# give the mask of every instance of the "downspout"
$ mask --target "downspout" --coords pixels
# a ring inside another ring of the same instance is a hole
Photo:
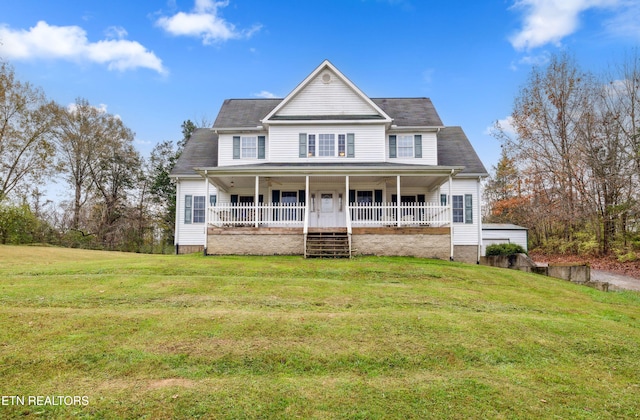
[[[453,212],[452,203],[453,199],[452,192],[452,177],[455,170],[451,170],[449,177],[449,196],[447,202],[449,208],[450,230],[450,260],[453,261],[454,259],[454,237],[453,216]]]
[[[400,228],[400,220],[401,222],[400,213],[401,189],[400,180],[400,175],[397,175],[396,180],[396,193],[397,191],[396,198],[396,226]]]

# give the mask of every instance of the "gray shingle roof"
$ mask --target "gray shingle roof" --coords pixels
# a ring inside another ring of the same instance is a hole
[[[399,126],[444,126],[433,104],[429,98],[372,98],[372,101],[394,120],[393,124]],[[284,99],[227,99],[223,103],[219,113],[213,125],[213,129],[230,128],[242,128],[259,126],[262,119]]]
[[[213,125],[213,129],[226,128],[255,127],[261,125],[260,121],[282,101],[282,99],[226,99],[223,104],[217,117]]]
[[[488,175],[487,171],[461,127],[456,126],[447,127],[439,131],[437,147],[438,149],[438,164],[445,166],[464,166],[465,168],[460,174],[462,175],[467,174]]]
[[[199,167],[216,167],[218,164],[218,135],[208,128],[197,128],[192,134],[190,138],[185,145],[183,151],[171,172],[172,176],[196,175],[196,173],[192,168]]]
[[[429,98],[370,98],[377,105],[388,115],[394,120],[393,124],[399,126],[444,126],[433,104]]]

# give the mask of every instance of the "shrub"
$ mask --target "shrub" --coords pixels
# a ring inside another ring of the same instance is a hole
[[[514,254],[522,253],[526,254],[527,253],[522,246],[517,244],[511,243],[503,243],[501,244],[493,244],[486,247],[486,256],[499,256],[497,255],[505,256],[516,255]]]

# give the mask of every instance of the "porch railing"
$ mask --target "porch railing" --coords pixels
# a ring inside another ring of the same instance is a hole
[[[390,202],[386,203],[350,203],[349,207],[352,226],[424,226],[441,227],[449,225],[449,207],[440,205],[435,203],[402,203],[398,206],[397,202]],[[399,219],[397,216],[399,210]]]
[[[386,203],[350,203],[347,207],[346,223],[348,229],[352,226],[364,227],[403,226],[424,226],[441,227],[449,225],[449,207],[433,203],[401,203],[390,202]],[[215,226],[224,227],[262,226],[285,227],[304,227],[305,213],[305,203],[240,203],[218,203],[217,205],[209,208],[209,223]]]
[[[209,208],[209,223],[215,226],[234,226],[238,227],[247,226],[275,226],[302,227],[304,224],[305,204],[301,203],[260,203],[256,205],[255,203],[219,203],[214,206]]]

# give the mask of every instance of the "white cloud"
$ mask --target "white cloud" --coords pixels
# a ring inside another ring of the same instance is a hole
[[[107,106],[106,104],[100,104],[97,106],[91,105],[91,109],[92,108],[96,110],[101,114],[106,114],[108,113]],[[67,106],[67,110],[72,113],[76,113],[78,108],[77,103],[73,102],[75,103],[71,103]],[[114,114],[116,115],[111,115],[116,119],[120,120],[122,119],[120,115],[118,114]]]
[[[486,128],[483,134],[488,135],[493,135],[497,132],[501,130],[505,134],[510,137],[515,137],[517,133],[515,128],[513,124],[513,120],[512,116],[508,116],[504,118],[497,120],[493,125]]]
[[[274,98],[278,98],[278,96],[268,91],[264,90],[262,90],[262,91],[256,94],[254,94],[255,97],[264,98],[270,98],[268,99]]]
[[[192,12],[187,13],[183,12],[179,12],[170,17],[162,17],[157,20],[156,24],[167,32],[175,36],[186,36],[197,37],[202,39],[203,44],[208,45],[232,39],[243,38],[248,38],[261,29],[261,25],[255,25],[251,28],[246,30],[240,30],[236,29],[235,25],[220,17],[218,12],[220,8],[228,7],[229,1],[200,0],[196,0]]]
[[[153,52],[149,51],[140,43],[123,39],[111,39],[94,42],[89,42],[86,32],[79,26],[58,26],[50,25],[43,21],[39,21],[36,25],[28,30],[14,30],[5,25],[0,27],[0,55],[7,59],[21,60],[40,59],[62,59],[72,61],[88,61],[105,65],[111,70],[125,71],[141,67],[151,69],[163,75],[167,72],[161,61]],[[122,38],[127,32],[122,28],[113,27],[108,29],[108,34],[112,37]]]
[[[528,50],[551,43],[558,45],[562,39],[576,31],[579,25],[579,14],[589,9],[611,7],[619,5],[621,0],[517,0],[512,8],[519,10],[524,10],[523,28],[509,39],[513,47],[518,50]]]

